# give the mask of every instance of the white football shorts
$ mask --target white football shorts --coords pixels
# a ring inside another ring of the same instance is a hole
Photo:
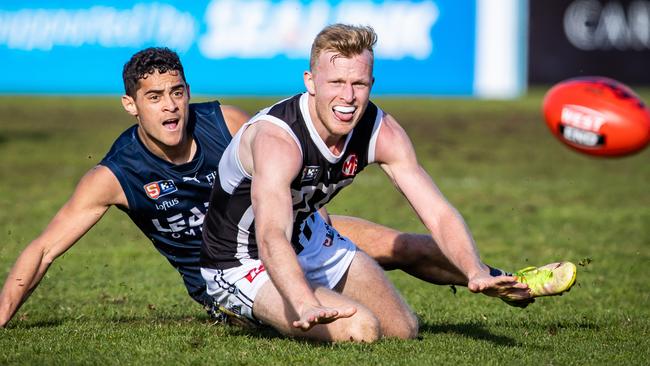
[[[356,252],[356,246],[347,238],[342,236],[332,227],[324,221],[320,214],[316,213],[310,216],[302,225],[299,241],[304,248],[298,255],[298,261],[308,281],[312,287],[324,287],[332,289],[337,285],[347,271]],[[241,259],[242,265],[238,267],[224,270],[208,268],[201,268],[201,273],[207,284],[207,293],[214,298],[219,305],[227,311],[238,316],[243,316],[254,321],[259,322],[253,315],[253,305],[257,294],[263,285],[270,279],[260,259]],[[309,238],[303,233],[311,233]]]

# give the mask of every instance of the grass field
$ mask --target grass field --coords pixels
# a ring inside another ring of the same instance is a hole
[[[373,345],[319,345],[279,338],[270,333],[255,334],[233,327],[211,325],[201,309],[187,297],[179,277],[121,211],[114,209],[73,248],[53,264],[43,282],[5,330],[0,328],[0,364],[307,364],[330,365],[361,364],[510,364],[647,365],[650,358],[650,287],[647,270],[650,266],[650,151],[622,159],[595,159],[572,152],[552,138],[540,118],[541,90],[534,90],[524,99],[513,101],[383,99],[378,103],[402,122],[416,145],[421,162],[451,202],[461,211],[473,232],[485,263],[511,269],[563,259],[580,263],[577,285],[567,296],[543,299],[524,310],[508,307],[498,300],[472,294],[462,287],[455,293],[448,287],[432,286],[397,271],[388,273],[422,321],[419,339],[412,341],[385,340]],[[20,250],[41,231],[73,189],[78,178],[101,159],[120,132],[134,122],[122,111],[118,98],[58,98],[0,97],[0,275],[3,281]],[[424,231],[411,209],[378,169],[370,168],[329,206],[330,212],[359,216],[406,231]],[[223,100],[253,112],[271,100]],[[650,90],[643,91],[646,100],[650,100]]]

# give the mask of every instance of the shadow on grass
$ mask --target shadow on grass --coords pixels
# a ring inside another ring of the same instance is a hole
[[[206,316],[169,315],[152,317],[146,316],[120,316],[108,318],[49,319],[45,320],[10,323],[8,329],[18,329],[53,328],[72,323],[96,323],[95,325],[105,323],[128,326],[180,326],[184,325],[193,326],[205,326],[206,332],[211,332],[212,327],[221,336],[256,338],[262,340],[288,340],[313,346],[331,347],[331,343],[314,341],[302,339],[289,339],[271,328],[264,326],[253,329],[230,324],[215,323]],[[420,323],[420,336],[447,334],[454,336],[459,336],[478,341],[487,341],[496,346],[517,347],[524,345],[519,341],[510,337],[492,333],[486,325],[474,322],[452,324],[446,323]],[[576,322],[551,322],[547,323],[531,322],[527,325],[529,331],[545,333],[553,336],[565,330],[577,330],[596,331],[600,329],[599,325],[593,322],[585,320]],[[532,344],[527,344],[527,347],[539,348]]]
[[[176,326],[185,324],[190,325],[202,324],[206,326],[206,330],[213,326],[221,328],[219,330],[231,336],[243,336],[269,340],[274,339],[288,339],[268,326],[262,326],[258,328],[248,328],[233,324],[215,323],[205,316],[166,315],[157,317],[139,316],[119,316],[109,319],[90,319],[86,318],[74,319],[53,319],[13,323],[7,328],[17,328],[26,329],[59,327],[66,323],[100,323],[105,322],[116,325],[122,324],[130,326],[139,325],[151,325]],[[493,334],[482,325],[475,323],[447,324],[435,324],[421,323],[420,328],[420,334],[428,333],[433,334],[454,334],[477,340],[487,341],[496,345],[507,346],[515,346],[519,345],[516,341],[508,337]],[[332,344],[301,339],[293,339],[293,341],[317,346],[320,345],[328,347]]]
[[[424,323],[420,325],[420,336],[425,333],[432,334],[439,334],[441,333],[457,335],[477,340],[487,341],[499,346],[514,347],[522,345],[513,339],[505,336],[493,334],[482,325],[474,323],[450,324],[430,324]],[[226,325],[228,332],[233,335],[243,335],[263,339],[289,339],[271,328],[264,326],[260,328],[252,329],[248,329],[233,325]],[[327,342],[320,342],[311,340],[294,338],[292,341],[316,346],[331,347],[332,344]]]
[[[43,328],[52,328],[59,327],[67,321],[66,319],[48,319],[46,320],[32,321],[26,320],[28,321],[15,320],[9,323],[6,329],[20,329]]]
[[[490,342],[496,345],[507,346],[517,346],[520,344],[513,339],[505,336],[493,334],[482,325],[475,323],[445,324],[434,324],[422,323],[420,326],[420,334],[426,333],[433,334],[439,334],[441,333],[458,335],[477,340],[481,340]]]
[[[482,325],[474,323],[450,324],[432,324],[422,323],[420,326],[420,335],[427,333],[432,335],[441,333],[457,335],[477,340],[486,341],[490,342],[495,345],[510,347],[520,346],[521,344],[513,339],[505,336],[493,334]],[[269,327],[265,327],[257,329],[245,329],[234,326],[230,326],[230,330],[233,335],[244,335],[266,339],[288,339]],[[311,346],[316,346],[331,347],[331,343],[314,341],[302,339],[292,339],[296,342],[308,344]]]
[[[162,325],[179,325],[185,323],[192,323],[196,324],[201,323],[208,325],[212,324],[207,317],[202,317],[182,316],[163,316],[154,318],[143,316],[125,316],[101,318],[97,318],[82,316],[76,318],[67,318],[63,317],[59,318],[34,321],[35,320],[13,320],[8,324],[7,329],[18,328],[24,329],[37,328],[48,328],[61,326],[65,324],[104,324],[147,325],[155,324]]]

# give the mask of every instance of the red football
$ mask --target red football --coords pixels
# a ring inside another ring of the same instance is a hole
[[[628,87],[617,81],[603,77],[583,77],[563,81],[557,84],[546,93],[543,104],[543,111],[547,126],[559,140],[575,150],[591,155],[600,156],[622,156],[641,151],[650,141],[650,112],[641,99]]]

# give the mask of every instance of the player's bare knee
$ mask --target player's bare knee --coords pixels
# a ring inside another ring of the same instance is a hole
[[[379,320],[370,312],[361,311],[354,315],[353,320],[347,330],[347,336],[349,341],[363,343],[371,343],[381,339],[381,329]]]
[[[408,313],[405,329],[405,332],[401,338],[406,339],[413,339],[417,337],[419,332],[419,321],[417,317],[414,313],[410,312]]]
[[[401,317],[390,322],[390,324],[387,329],[384,330],[384,336],[388,338],[410,339],[414,339],[418,336],[419,328],[419,322],[416,316],[412,312],[408,312],[408,313]]]

